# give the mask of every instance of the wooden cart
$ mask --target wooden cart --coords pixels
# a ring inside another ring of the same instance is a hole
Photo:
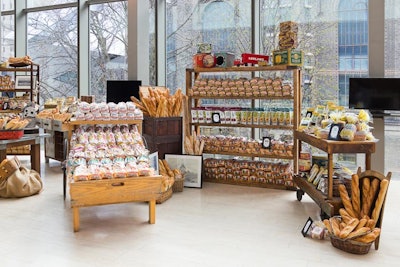
[[[338,214],[339,209],[342,205],[341,199],[338,197],[333,197],[333,154],[340,153],[361,153],[365,154],[365,170],[371,170],[371,154],[375,152],[375,142],[371,141],[344,141],[324,140],[303,132],[295,131],[294,135],[295,141],[296,151],[300,151],[301,142],[306,142],[312,146],[320,149],[328,154],[328,194],[324,195],[321,191],[317,190],[314,185],[298,175],[294,175],[293,179],[298,188],[297,193],[297,198],[300,202],[303,194],[306,193],[316,202],[321,209],[321,216],[327,215],[330,217]],[[294,173],[298,173],[297,169]]]

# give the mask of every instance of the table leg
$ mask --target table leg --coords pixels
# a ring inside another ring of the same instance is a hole
[[[79,220],[80,220],[79,215],[79,209],[78,207],[74,207],[72,208],[73,212],[73,224],[74,232],[78,232],[79,230],[80,225]]]
[[[3,150],[2,148],[0,151],[0,162],[1,162],[5,159],[7,158],[7,150],[5,149]]]
[[[150,201],[149,202],[149,223],[151,224],[155,224],[155,214],[156,200],[152,200]]]
[[[31,153],[30,151],[31,159],[31,169],[35,170],[36,171],[40,174],[40,144],[32,144],[31,147]]]

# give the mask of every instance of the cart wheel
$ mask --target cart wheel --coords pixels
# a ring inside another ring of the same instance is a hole
[[[301,201],[302,199],[303,194],[304,196],[304,191],[303,191],[300,189],[299,188],[296,192],[296,196],[298,201]]]

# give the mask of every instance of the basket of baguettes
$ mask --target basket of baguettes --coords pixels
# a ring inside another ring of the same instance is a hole
[[[24,133],[24,128],[28,125],[30,121],[27,119],[23,118],[19,116],[11,117],[6,116],[0,118],[0,140],[14,139],[18,139],[22,137]]]
[[[339,210],[340,216],[335,216],[323,221],[328,230],[331,242],[333,246],[344,251],[356,254],[367,254],[371,246],[375,241],[375,249],[378,250],[385,202],[391,175],[390,171],[386,177],[379,172],[371,170],[367,170],[362,173],[360,167],[356,174],[352,174],[351,187],[351,199],[344,185],[339,185],[340,196],[344,207]]]
[[[170,89],[163,87],[149,87],[141,86],[139,92],[140,100],[133,96],[131,96],[131,99],[135,104],[143,113],[143,115],[156,118],[165,117],[177,117],[181,115],[184,102],[187,97],[183,94],[181,89],[177,89],[175,93],[171,94]]]

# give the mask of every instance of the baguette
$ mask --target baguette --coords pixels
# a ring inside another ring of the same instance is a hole
[[[368,215],[369,217],[369,211],[367,203],[370,189],[371,183],[369,178],[364,178],[362,182],[362,197],[361,195],[362,206],[360,214],[361,217]]]
[[[356,231],[360,229],[361,228],[365,227],[366,223],[367,225],[368,220],[365,218],[361,219],[360,219],[358,224],[354,231]]]
[[[335,217],[331,217],[329,220],[331,225],[332,231],[335,236],[339,236],[340,232],[340,228],[339,223],[340,225],[339,219]]]
[[[353,218],[341,231],[339,235],[339,238],[346,238],[357,226],[359,222],[359,220],[355,218]]]
[[[353,239],[353,238],[361,236],[366,234],[371,231],[371,229],[367,227],[362,227],[358,229],[357,229],[350,233],[347,237],[347,239]]]
[[[380,228],[374,228],[371,232],[365,235],[356,238],[353,240],[360,242],[366,243],[370,243],[374,241],[380,234]]]
[[[355,214],[353,210],[351,202],[346,189],[345,185],[341,184],[340,183],[338,187],[339,189],[340,197],[341,197],[344,207],[347,212],[351,217],[356,218]]]
[[[368,213],[364,215],[367,215],[371,217],[372,214],[371,214],[373,206],[373,204],[376,198],[377,194],[379,190],[380,180],[376,178],[371,181],[371,184],[370,189],[366,202],[366,210],[368,210]]]
[[[357,174],[353,174],[352,176],[351,185],[351,197],[352,207],[356,218],[360,218],[360,212],[361,208],[360,199],[360,192],[359,181],[359,177]]]
[[[383,179],[380,183],[380,188],[378,196],[376,200],[375,206],[372,212],[371,217],[374,221],[375,222],[374,227],[378,221],[382,207],[383,207],[383,203],[385,199],[387,191],[389,184],[389,180],[385,179]]]
[[[368,219],[368,220],[365,226],[371,228],[369,229],[373,229],[375,224],[375,221],[372,219]]]
[[[339,214],[340,214],[343,221],[347,224],[351,221],[352,218],[347,212],[344,208],[340,208],[339,210]]]
[[[329,233],[329,234],[333,234],[332,228],[329,220],[328,219],[324,219],[326,220],[323,220],[323,222]]]

